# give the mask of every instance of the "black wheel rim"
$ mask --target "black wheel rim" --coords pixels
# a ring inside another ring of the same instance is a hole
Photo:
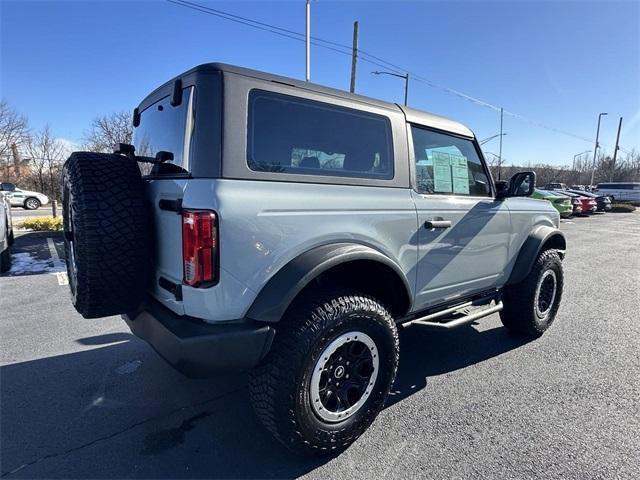
[[[361,332],[347,332],[336,339],[323,350],[315,365],[310,387],[311,401],[314,412],[323,420],[329,422],[337,422],[342,421],[356,413],[362,406],[370,395],[377,378],[379,361],[377,348],[374,341],[367,335]]]
[[[552,270],[546,270],[541,277],[536,288],[536,298],[535,307],[537,316],[543,318],[550,312],[555,302],[557,291],[557,280],[555,272]]]

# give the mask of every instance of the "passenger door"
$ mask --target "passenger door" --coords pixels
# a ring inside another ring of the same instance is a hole
[[[418,249],[416,295],[414,306],[416,310],[429,307],[501,285],[508,259],[510,220],[509,211],[503,203],[494,199],[488,172],[472,139],[451,135],[412,125],[409,131],[413,146],[411,156],[413,171],[413,196],[418,216],[418,230],[414,236]]]

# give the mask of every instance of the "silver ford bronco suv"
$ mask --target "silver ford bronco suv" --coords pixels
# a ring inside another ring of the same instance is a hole
[[[562,260],[566,244],[556,211],[549,202],[528,198],[535,186],[534,172],[517,173],[507,182],[494,182],[473,132],[458,122],[410,108],[283,77],[223,64],[204,64],[186,72],[151,92],[133,112],[134,145],[119,144],[113,154],[74,152],[64,168],[64,235],[72,304],[86,319],[121,314],[133,333],[148,342],[170,364],[188,376],[206,376],[219,371],[250,370],[250,396],[257,416],[278,440],[296,452],[324,454],[344,450],[368,428],[383,407],[395,377],[399,354],[398,329],[408,327],[438,330],[450,330],[498,312],[506,329],[537,338],[551,325],[558,310],[563,288]]]

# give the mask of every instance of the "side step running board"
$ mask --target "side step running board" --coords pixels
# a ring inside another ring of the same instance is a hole
[[[431,314],[410,321],[401,325],[405,328],[415,324],[435,330],[450,330],[474,322],[474,321],[500,311],[503,309],[503,302],[498,300],[494,306],[477,311],[449,321],[438,322],[437,320],[460,311],[466,308],[472,307],[474,303],[472,301]]]

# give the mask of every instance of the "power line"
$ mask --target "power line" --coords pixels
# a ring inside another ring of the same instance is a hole
[[[216,9],[186,0],[166,0],[170,3],[217,17],[297,41],[305,42],[305,35],[299,32]],[[411,79],[435,89],[440,90],[480,106],[499,112],[501,107],[451,88],[435,83],[427,78],[412,72],[398,65],[392,63],[382,58],[369,53],[362,49],[358,49],[359,58],[368,63],[400,73],[408,74]],[[546,130],[587,142],[592,142],[592,139],[561,129],[547,125],[512,111],[503,109],[504,114]],[[351,57],[351,47],[347,45],[315,36],[311,36],[311,43],[316,46]],[[623,152],[629,154],[628,150],[618,147]],[[599,142],[604,146],[610,145]]]

